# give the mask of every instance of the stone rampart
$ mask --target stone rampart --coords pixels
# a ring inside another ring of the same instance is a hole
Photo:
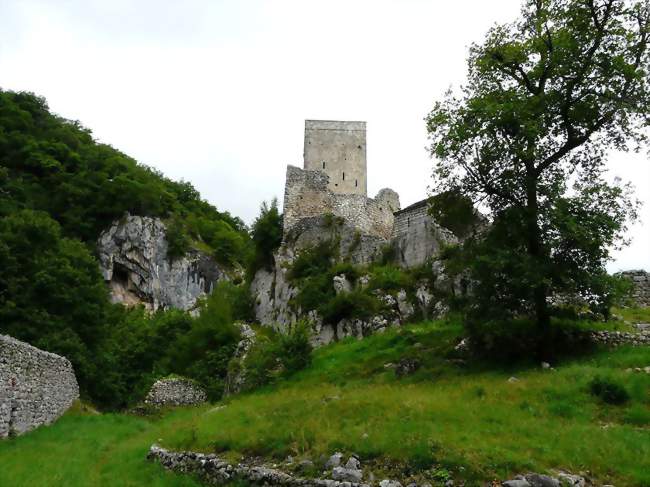
[[[623,276],[628,278],[633,283],[632,297],[636,304],[643,307],[650,307],[650,273],[642,270],[632,270],[619,273]]]
[[[284,202],[284,231],[285,235],[302,219],[330,214],[340,218],[363,234],[375,236],[388,240],[392,235],[394,219],[391,204],[385,204],[386,199],[375,200],[358,194],[336,194],[328,189],[328,176],[320,171],[305,170],[294,166],[288,166],[287,171]]]
[[[437,224],[428,212],[428,200],[423,200],[395,213],[394,218],[393,239],[397,256],[397,262],[404,267],[415,267],[438,255],[443,244],[457,242],[457,238],[448,230]]]
[[[64,357],[44,351],[6,335],[0,335],[0,438],[22,434],[41,425],[52,423],[62,415],[79,397],[79,389],[71,363]]]

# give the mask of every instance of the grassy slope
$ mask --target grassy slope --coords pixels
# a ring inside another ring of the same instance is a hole
[[[537,365],[515,371],[460,367],[444,359],[459,330],[452,325],[439,323],[413,326],[399,332],[390,332],[358,342],[350,341],[318,350],[313,366],[282,385],[233,399],[227,407],[218,411],[198,412],[190,427],[163,434],[163,444],[173,447],[215,451],[227,450],[256,455],[271,455],[281,458],[289,454],[317,459],[336,450],[359,453],[364,460],[390,458],[419,468],[433,463],[453,471],[463,465],[463,476],[483,479],[507,477],[523,471],[562,468],[572,471],[590,470],[599,480],[621,485],[650,486],[650,375],[624,372],[626,368],[650,365],[650,348],[606,350],[556,365],[556,371],[541,370]],[[627,406],[607,406],[588,394],[587,383],[597,374],[623,382],[633,398]],[[424,364],[421,370],[407,379],[397,379],[393,371],[383,366],[404,356],[418,357]],[[507,381],[513,374],[521,380],[513,384]],[[374,468],[380,470],[385,462],[380,460]]]
[[[108,486],[133,487],[137,486],[166,487],[199,487],[198,483],[189,478],[166,472],[157,465],[144,461],[149,445],[157,440],[158,429],[174,422],[182,425],[182,418],[188,412],[180,410],[161,421],[151,422],[141,418],[117,414],[89,415],[71,411],[52,426],[43,427],[11,441],[0,441],[0,486],[23,487],[43,486],[54,487]]]
[[[316,460],[337,450],[357,453],[379,478],[410,466],[422,468],[433,464],[440,474],[448,470],[467,479],[505,478],[521,471],[563,468],[571,471],[590,470],[601,482],[624,486],[650,486],[650,375],[624,372],[624,368],[650,365],[650,347],[601,352],[556,364],[556,371],[545,371],[536,366],[505,370],[460,366],[446,359],[461,330],[450,323],[428,323],[388,332],[362,341],[349,341],[317,350],[312,366],[289,380],[263,390],[231,399],[223,409],[212,406],[178,410],[154,421],[120,415],[89,416],[71,412],[55,424],[8,442],[0,442],[0,485],[96,486],[109,485],[196,486],[192,480],[164,472],[160,467],[143,461],[149,445],[157,440],[172,448],[227,452],[233,460],[241,454],[272,456],[282,460],[288,454]],[[625,406],[606,406],[588,394],[586,385],[594,375],[608,376],[625,384],[633,399]],[[424,365],[416,374],[399,380],[386,364],[405,356],[419,358]],[[513,384],[506,380],[513,374],[521,380]]]

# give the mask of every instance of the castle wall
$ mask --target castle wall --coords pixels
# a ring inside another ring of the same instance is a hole
[[[626,271],[619,273],[623,276],[627,278],[631,281],[633,286],[632,291],[632,297],[636,305],[643,307],[650,307],[650,273],[640,270],[633,270],[629,271]]]
[[[320,171],[303,170],[294,166],[288,166],[285,189],[284,208],[284,235],[303,218],[314,217],[330,213],[335,216],[342,218],[349,224],[356,228],[362,234],[372,235],[388,240],[392,234],[394,219],[392,208],[382,200],[377,201],[358,194],[336,194],[328,188],[329,177]]]
[[[448,230],[438,225],[428,213],[428,200],[423,200],[395,213],[394,219],[393,240],[396,250],[398,264],[404,267],[413,267],[423,264],[428,260],[437,256],[443,244],[456,242],[457,238]]]
[[[304,169],[314,171],[321,171],[329,176],[329,189],[335,194],[355,194],[367,196],[366,128],[366,122],[305,120],[304,149]]]
[[[11,434],[21,434],[39,426],[51,423],[63,414],[79,397],[79,390],[72,366],[66,358],[44,351],[5,335],[0,335],[0,439]]]

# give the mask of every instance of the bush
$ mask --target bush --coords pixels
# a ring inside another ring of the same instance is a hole
[[[277,377],[283,376],[287,377],[311,365],[313,348],[310,342],[310,324],[305,321],[299,321],[290,328],[286,334],[280,333],[274,333],[268,338],[260,337],[246,359],[246,387],[251,389],[265,385],[273,381]]]
[[[574,354],[592,347],[591,342],[580,323],[568,320],[562,320],[554,319],[549,330],[540,330],[531,319],[488,319],[482,320],[472,317],[466,317],[463,324],[470,339],[470,345],[475,355],[496,362],[508,363],[514,360],[525,360],[537,359],[551,360],[551,356],[539,357],[535,354],[541,343],[553,343],[553,355]]]
[[[342,293],[336,296],[328,302],[322,304],[318,309],[325,323],[335,324],[344,319],[357,319],[366,320],[379,313],[381,307],[381,303],[376,297],[371,295],[366,291],[357,289],[347,293]]]
[[[629,402],[630,396],[627,390],[620,384],[612,379],[600,377],[595,377],[589,384],[589,391],[593,396],[597,397],[607,404],[617,405],[621,405]]]
[[[395,291],[412,287],[413,282],[410,275],[405,271],[395,266],[386,265],[376,267],[371,270],[371,278],[368,286],[372,289],[382,290],[386,292]]]
[[[279,359],[283,366],[286,374],[290,375],[311,365],[313,347],[310,342],[310,327],[308,322],[304,321],[299,321],[293,325],[287,334],[280,334],[278,342]]]
[[[258,269],[264,268],[270,271],[273,267],[274,263],[273,252],[281,246],[283,235],[283,229],[282,216],[279,212],[277,199],[273,199],[270,205],[265,202],[261,203],[260,214],[253,224],[251,233],[254,250],[252,261],[249,266],[249,274],[251,278],[255,273]]]
[[[191,242],[182,224],[178,219],[175,218],[166,225],[166,240],[168,245],[167,252],[167,258],[171,261],[183,257],[190,250]]]

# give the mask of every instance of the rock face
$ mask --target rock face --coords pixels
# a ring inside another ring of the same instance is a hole
[[[196,405],[206,402],[207,398],[205,391],[192,380],[183,378],[166,378],[157,381],[153,384],[145,399],[144,403],[155,407],[176,406]]]
[[[327,216],[304,218],[294,224],[285,237],[283,244],[274,255],[275,268],[258,270],[252,281],[251,290],[256,318],[262,325],[271,326],[280,331],[300,318],[307,318],[312,324],[312,345],[320,346],[345,337],[361,338],[393,326],[398,326],[412,317],[417,312],[427,319],[436,317],[444,311],[435,296],[441,293],[451,292],[455,294],[465,292],[459,281],[448,278],[439,262],[432,264],[431,275],[436,277],[433,284],[422,281],[412,296],[404,290],[399,290],[394,296],[388,293],[376,292],[377,297],[385,304],[381,314],[365,320],[343,320],[335,324],[326,324],[314,311],[296,309],[292,301],[299,291],[289,283],[288,270],[301,252],[325,241],[334,242],[339,259],[357,265],[365,265],[377,260],[391,241],[374,236],[365,234],[343,220],[337,220]],[[334,277],[332,286],[336,294],[352,292],[356,287],[366,288],[369,276],[362,276],[354,284],[343,274]],[[423,264],[412,257],[407,262]],[[404,237],[407,247],[410,237]]]
[[[0,438],[22,434],[41,425],[50,424],[61,416],[79,397],[79,389],[71,363],[66,358],[39,349],[5,335],[0,335]]]
[[[642,270],[633,270],[620,273],[623,276],[628,278],[633,283],[632,297],[638,306],[645,307],[650,307],[650,273]]]
[[[241,392],[246,385],[246,381],[247,377],[246,373],[245,364],[246,358],[256,341],[256,332],[248,325],[242,322],[239,326],[241,333],[241,339],[238,344],[233,356],[228,365],[228,371],[225,383],[224,397]]]
[[[98,242],[99,259],[103,276],[110,288],[112,301],[127,305],[144,304],[146,308],[152,310],[175,308],[190,310],[194,308],[198,298],[210,293],[215,283],[227,279],[227,275],[212,258],[200,252],[193,250],[185,256],[171,261],[167,255],[166,227],[160,219],[136,216],[128,216],[123,219],[114,222],[112,226],[101,235]]]

